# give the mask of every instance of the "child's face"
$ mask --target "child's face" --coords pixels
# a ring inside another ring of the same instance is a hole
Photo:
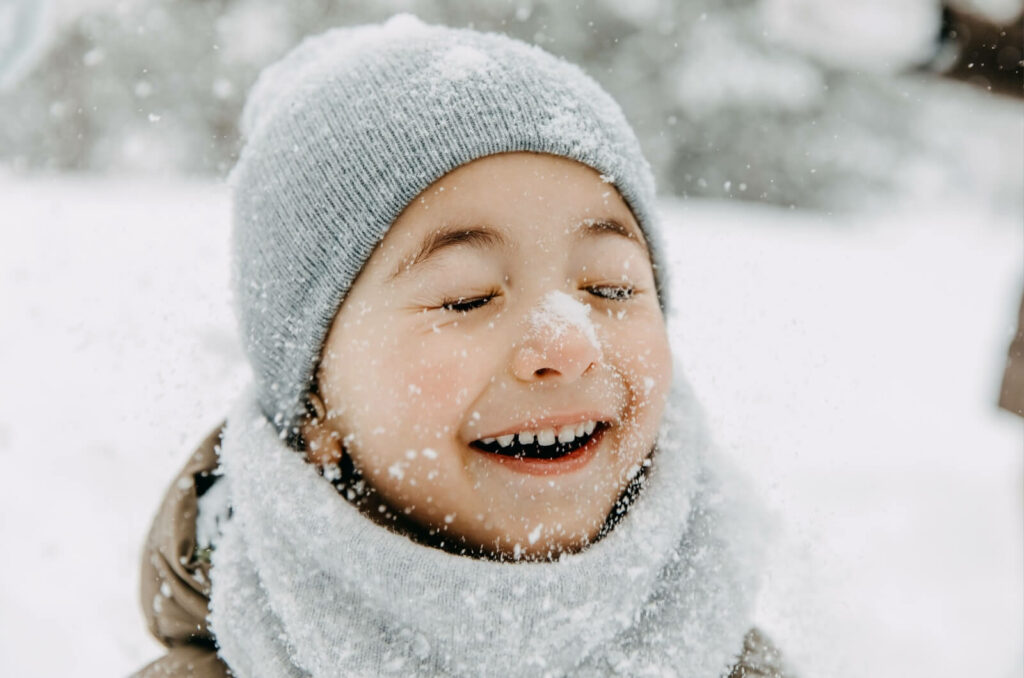
[[[541,557],[582,547],[596,535],[623,489],[653,448],[671,378],[670,351],[645,242],[635,219],[615,188],[587,166],[557,156],[510,152],[479,159],[449,173],[417,197],[396,220],[350,290],[331,327],[318,373],[319,391],[328,413],[324,421],[305,425],[313,462],[331,461],[330,440],[343,439],[355,465],[379,499],[370,509],[403,513],[420,525],[493,552]],[[563,426],[576,427],[588,443],[574,452]],[[510,433],[525,433],[523,447],[500,447]],[[588,437],[586,422],[600,422]],[[552,431],[559,445],[538,446],[551,440]],[[558,459],[538,458],[569,451]]]

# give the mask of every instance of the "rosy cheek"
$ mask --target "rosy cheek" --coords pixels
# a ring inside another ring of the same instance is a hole
[[[420,352],[406,360],[401,373],[401,378],[405,384],[409,402],[424,414],[432,413],[440,415],[437,419],[455,419],[467,403],[472,391],[473,374],[479,374],[474,365],[469,359],[469,351],[463,351],[454,347],[446,347],[438,350]]]
[[[617,322],[608,323],[604,337],[606,354],[611,363],[629,385],[635,417],[643,418],[656,412],[646,410],[657,410],[669,388],[672,376],[671,352],[663,324],[653,317],[648,322],[624,324]]]

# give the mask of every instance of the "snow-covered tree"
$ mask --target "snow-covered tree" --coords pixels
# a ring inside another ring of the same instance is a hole
[[[971,128],[970,112],[986,95],[943,84],[925,73],[908,74],[936,57],[942,12],[937,0],[901,3],[792,0],[577,0],[508,0],[484,3],[458,3],[435,0],[297,0],[288,4],[266,0],[131,0],[98,6],[58,25],[49,50],[29,75],[0,95],[0,161],[19,169],[188,172],[223,175],[232,165],[239,145],[237,121],[246,93],[260,70],[306,36],[333,26],[382,20],[398,11],[411,11],[427,21],[500,31],[541,46],[581,65],[616,97],[637,130],[663,191],[680,195],[724,196],[790,205],[842,208],[868,197],[918,190],[973,190],[981,186],[999,200],[1021,203],[1015,161],[1005,153],[1006,144],[1019,141],[1018,107],[1010,102],[998,130]],[[1018,0],[984,0],[1001,12]]]

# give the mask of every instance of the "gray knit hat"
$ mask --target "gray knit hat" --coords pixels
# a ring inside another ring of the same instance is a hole
[[[294,424],[302,411],[328,330],[347,291],[389,227],[413,198],[446,173],[475,159],[502,152],[533,151],[568,157],[598,170],[614,184],[632,210],[650,245],[661,306],[666,309],[663,251],[654,213],[654,181],[635,136],[615,100],[577,67],[546,52],[503,35],[425,24],[411,15],[398,15],[383,24],[334,29],[306,40],[259,76],[241,117],[245,145],[230,179],[234,189],[234,291],[242,341],[251,363],[263,412],[283,431]]]

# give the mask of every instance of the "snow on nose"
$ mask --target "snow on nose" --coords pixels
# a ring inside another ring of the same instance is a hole
[[[600,351],[601,347],[595,328],[589,316],[592,307],[578,301],[571,296],[559,290],[552,290],[543,297],[540,304],[533,309],[528,319],[531,329],[537,333],[550,332],[553,338],[560,338],[570,328],[577,328],[594,347]]]

